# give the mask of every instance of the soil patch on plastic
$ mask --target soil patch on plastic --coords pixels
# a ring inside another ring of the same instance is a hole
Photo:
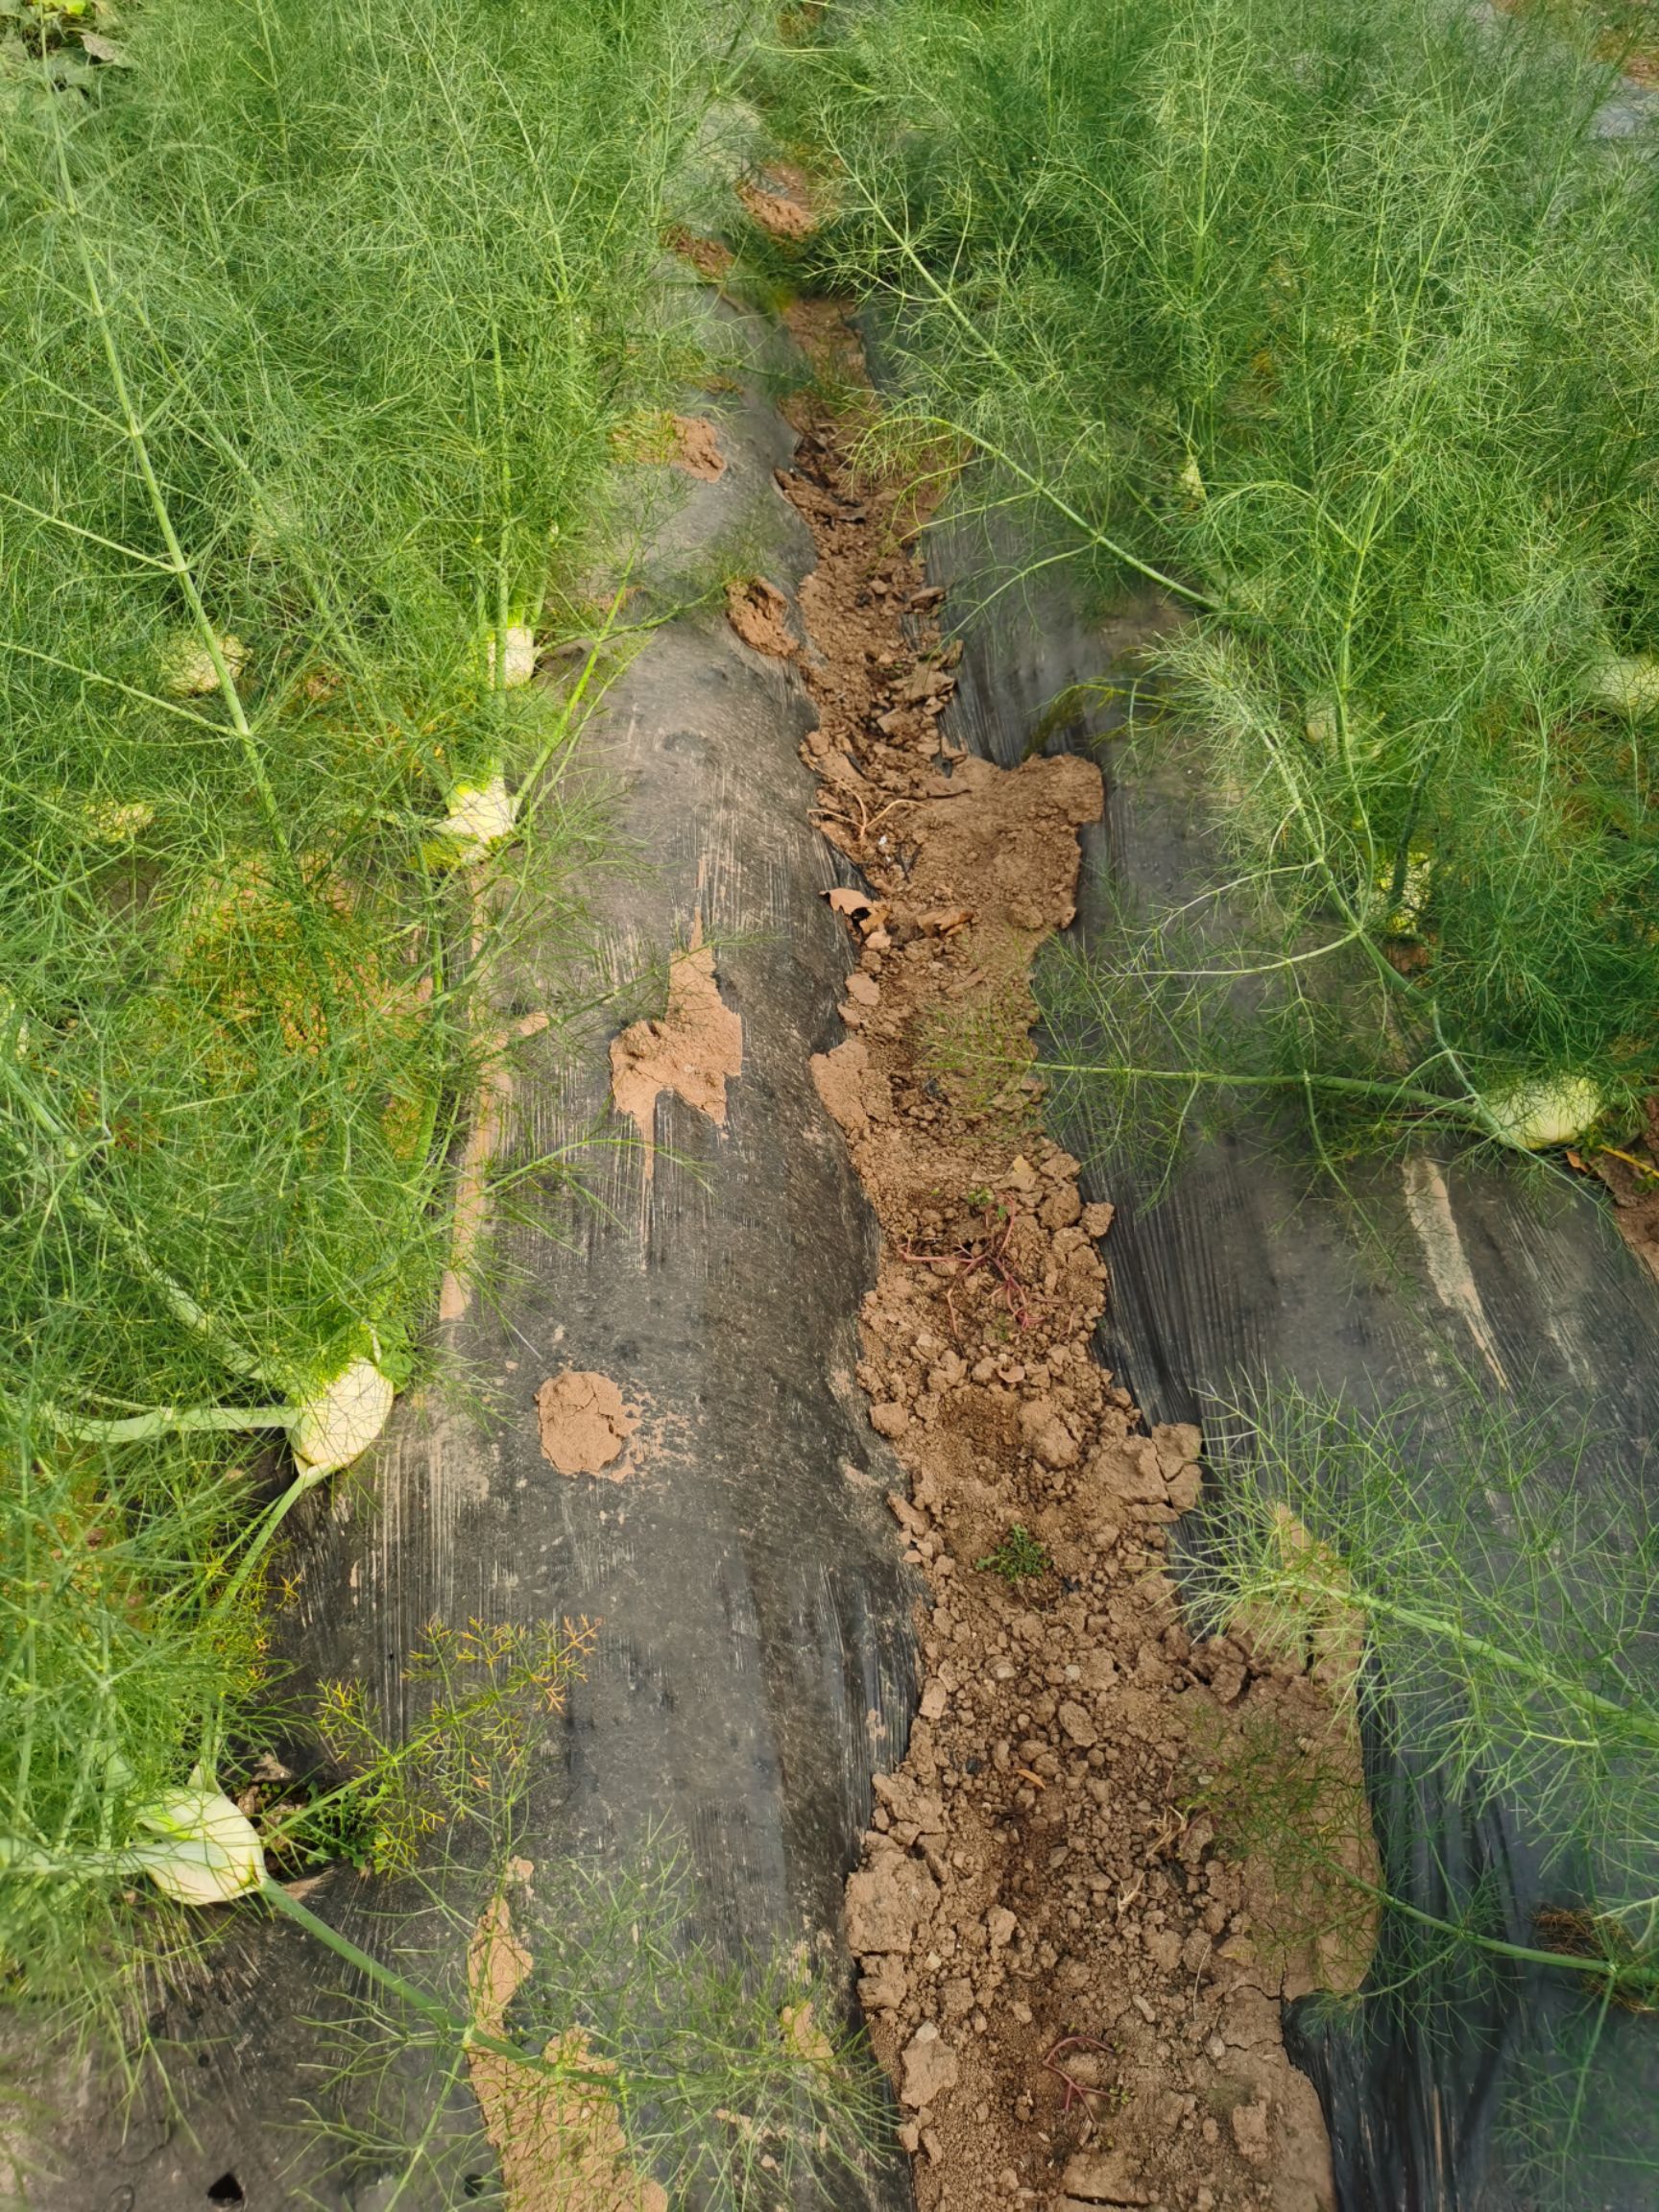
[[[625,1456],[629,1442],[639,1424],[639,1413],[626,1404],[616,1383],[600,1372],[568,1370],[541,1383],[536,1399],[541,1447],[545,1459],[565,1476],[604,1474],[617,1480],[631,1471]]]
[[[491,2144],[499,2157],[505,2212],[667,2212],[668,2197],[660,2184],[632,2167],[616,2100],[597,2082],[558,2080],[473,2043],[469,2054],[469,2074]],[[469,1951],[469,1988],[477,2036],[510,2041],[507,2009],[535,1963],[515,1931],[506,1894],[495,1899],[473,1929]],[[589,2053],[582,2029],[574,2028],[546,2045],[545,2057],[595,2076],[611,2070],[608,2064]],[[515,1861],[511,1871],[526,1885],[534,1872],[528,1862]]]
[[[671,464],[699,481],[716,481],[724,474],[727,464],[714,424],[705,419],[676,414],[670,417],[674,439]]]
[[[858,415],[806,397],[791,403],[800,445],[779,484],[813,531],[820,562],[802,589],[803,671],[821,717],[803,753],[819,777],[819,823],[869,886],[829,894],[858,950],[840,1015],[848,1036],[813,1067],[882,1228],[880,1274],[863,1308],[860,1384],[910,1483],[890,1498],[902,1542],[927,1583],[921,1708],[901,1770],[878,1778],[876,1820],[847,1891],[847,1927],[876,2047],[896,2083],[922,2212],[1122,2204],[1208,2212],[1258,2204],[1310,2212],[1333,2202],[1328,2143],[1313,2088],[1285,2056],[1279,2000],[1317,1986],[1354,1987],[1370,1952],[1364,1912],[1332,1930],[1333,1875],[1303,1853],[1254,1855],[1243,1839],[1257,1783],[1299,1793],[1330,1849],[1361,1876],[1374,1870],[1352,1700],[1329,1651],[1299,1672],[1266,1661],[1241,1630],[1194,1647],[1165,1563],[1170,1527],[1199,1497],[1202,1439],[1194,1428],[1145,1429],[1094,1352],[1112,1208],[1082,1202],[1076,1163],[1045,1136],[1031,1066],[1029,964],[1044,936],[1073,917],[1081,827],[1102,811],[1098,771],[1076,757],[1034,758],[1010,771],[960,755],[941,730],[956,661],[914,551],[915,508],[852,465]],[[842,368],[857,340],[818,302],[811,334]]]
[[[799,648],[790,627],[788,601],[781,590],[765,578],[757,576],[733,581],[727,586],[728,619],[736,635],[751,649],[772,658],[791,659]]]
[[[661,1093],[669,1092],[720,1127],[726,1122],[726,1082],[740,1075],[742,1063],[742,1021],[720,998],[712,947],[700,944],[700,928],[694,926],[691,946],[671,960],[667,1007],[662,1017],[637,1022],[613,1040],[610,1049],[613,1101],[617,1112],[635,1121],[644,1152],[646,1181],[654,1168],[656,1105]]]
[[[711,284],[721,287],[734,265],[735,256],[731,249],[721,241],[697,234],[682,224],[672,224],[662,233],[663,243],[668,250],[686,262],[703,277]]]
[[[775,238],[787,242],[799,242],[815,233],[821,219],[814,202],[813,188],[802,171],[787,163],[773,163],[756,180],[740,181],[736,187],[737,198],[751,220]]]

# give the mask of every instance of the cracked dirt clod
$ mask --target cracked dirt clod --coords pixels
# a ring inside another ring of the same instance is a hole
[[[714,425],[705,419],[673,414],[669,419],[674,434],[674,447],[671,457],[671,465],[699,481],[716,481],[724,474],[727,464]]]
[[[727,1109],[726,1084],[742,1072],[742,1020],[720,998],[712,948],[700,944],[701,923],[693,928],[691,946],[671,962],[667,1006],[662,1018],[636,1022],[613,1040],[610,1050],[613,1102],[619,1113],[635,1120],[644,1153],[644,1174],[648,1183],[654,1171],[656,1104],[665,1090],[719,1126],[724,1126]]]
[[[541,1452],[562,1476],[604,1475],[618,1480],[631,1471],[624,1457],[629,1441],[640,1423],[637,1411],[626,1404],[616,1383],[600,1372],[567,1370],[541,1382],[536,1396]]]
[[[1073,917],[1080,829],[1102,811],[1099,773],[1079,758],[1031,758],[1012,771],[959,755],[939,725],[955,680],[934,618],[939,599],[904,542],[918,517],[898,489],[856,476],[850,457],[869,403],[842,415],[812,397],[795,402],[796,467],[778,481],[813,532],[820,560],[800,592],[808,643],[800,664],[820,717],[802,753],[820,778],[819,825],[869,886],[831,893],[857,963],[840,1013],[848,1038],[812,1067],[883,1230],[879,1274],[861,1314],[860,1385],[910,1484],[888,1501],[927,1591],[922,1627],[926,1678],[903,1768],[878,1779],[874,1821],[845,1903],[874,2042],[900,2093],[922,2212],[1105,2203],[1323,2212],[1332,2200],[1328,2144],[1312,2086],[1285,2056],[1280,1996],[1358,1984],[1369,1954],[1369,1919],[1330,1931],[1331,1876],[1239,1856],[1194,1803],[1197,1777],[1286,1743],[1346,1863],[1374,1872],[1352,1702],[1258,1654],[1244,1632],[1194,1647],[1163,1564],[1167,1527],[1199,1497],[1201,1436],[1186,1424],[1142,1432],[1132,1403],[1092,1356],[1111,1206],[1082,1203],[1075,1163],[1043,1133],[1031,1068],[1029,963],[1043,937]],[[816,358],[843,379],[857,341],[836,310],[819,301],[789,318]],[[1017,1525],[1028,1548],[999,1554]]]
[[[685,260],[708,281],[717,286],[722,284],[733,266],[735,257],[731,249],[722,242],[694,233],[685,225],[669,225],[662,234],[662,242],[667,249]]]
[[[774,237],[795,243],[809,236],[819,228],[820,217],[811,204],[811,190],[802,172],[785,164],[774,164],[758,181],[742,180],[736,187],[737,198],[752,220]]]
[[[757,576],[732,582],[727,587],[728,617],[734,632],[751,649],[773,658],[793,659],[798,649],[788,621],[788,602],[783,592],[766,579]]]

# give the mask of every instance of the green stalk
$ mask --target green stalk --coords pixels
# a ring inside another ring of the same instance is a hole
[[[85,228],[69,164],[62,127],[54,133],[59,178],[91,309],[127,437],[168,554],[166,568],[183,592],[199,636],[210,661],[249,772],[263,807],[272,838],[302,904],[303,892],[282,815],[258,745],[247,718],[239,688],[226,661],[217,630],[210,619],[174,525],[168,502],[156,476],[145,433],[129,392],[124,364],[85,237]]]
[[[131,699],[194,724],[218,742],[223,742],[224,727],[179,701],[172,700],[109,676],[94,668],[65,659],[9,637],[0,638],[0,649],[74,676],[79,680],[115,691]]]
[[[42,1400],[38,1408],[59,1433],[74,1441],[92,1443],[118,1443],[155,1441],[167,1434],[247,1432],[263,1429],[286,1427],[294,1417],[294,1409],[286,1406],[270,1406],[248,1408],[213,1407],[188,1408],[156,1407],[135,1415],[112,1419],[96,1419],[71,1415]]]
[[[322,1005],[331,1014],[334,1002],[333,981],[326,962],[318,950],[309,900],[262,752],[249,722],[238,684],[231,673],[174,523],[127,380],[124,363],[94,264],[68,158],[67,143],[57,105],[53,99],[54,146],[60,183],[90,306],[127,438],[168,554],[167,568],[184,595],[195,627],[209,660],[265,819]]]
[[[142,1275],[161,1295],[176,1318],[209,1343],[228,1373],[270,1382],[277,1379],[222,1329],[219,1323],[152,1258],[140,1236],[120,1215],[72,1179],[60,1186],[60,1194],[112,1238]],[[74,1170],[99,1147],[83,1142],[59,1118],[9,1053],[0,1053],[0,1078],[38,1129],[52,1143],[68,1169]]]
[[[1383,1906],[1415,1923],[1489,1953],[1521,1963],[1582,1973],[1607,1984],[1609,1990],[1624,1987],[1659,1992],[1659,1968],[1589,1958],[1519,1944],[1481,1934],[1405,1902],[1388,1890],[1368,1882],[1332,1857],[1328,1862],[1354,1887]]]
[[[1311,1576],[1292,1575],[1266,1586],[1273,1592],[1322,1597],[1337,1608],[1355,1607],[1451,1645],[1470,1656],[1491,1661],[1506,1671],[1556,1695],[1567,1705],[1576,1705],[1634,1732],[1659,1748],[1659,1717],[1650,1717],[1583,1686],[1568,1681],[1548,1667],[1527,1659],[1450,1621],[1354,1586],[1327,1582]]]
[[[216,1621],[227,1614],[245,1587],[256,1564],[294,1507],[326,1477],[316,1473],[303,1473],[297,1476],[265,1511],[252,1532],[236,1572],[226,1588],[215,1600],[211,1617]]]
[[[533,791],[533,787],[561,743],[566,738],[572,721],[597,670],[602,649],[613,635],[616,616],[625,601],[629,587],[625,579],[613,599],[598,636],[586,659],[578,680],[562,708],[551,733],[524,774],[515,805],[516,818],[520,802]],[[531,811],[539,801],[539,793],[531,802]]]
[[[1406,1101],[1436,1116],[1474,1119],[1473,1112],[1455,1100],[1412,1085],[1390,1085],[1382,1081],[1301,1072],[1278,1075],[1122,1066],[1113,1070],[1126,1079],[1195,1085],[1263,1090],[1306,1090],[1310,1087],[1338,1095],[1363,1097],[1383,1101]],[[1099,1068],[1094,1064],[1044,1059],[1039,1065],[1045,1073],[1080,1076],[1098,1075]],[[1010,1056],[1003,1056],[1002,1065],[1024,1065]]]
[[[554,2083],[575,2083],[615,2097],[619,2080],[614,2073],[570,2066],[485,2032],[351,1942],[310,1911],[270,1875],[264,1876],[258,1893],[272,1909],[289,1918],[328,1950],[441,2029],[458,2047],[505,2059]]]

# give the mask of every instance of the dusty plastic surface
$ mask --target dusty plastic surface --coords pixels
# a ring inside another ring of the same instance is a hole
[[[585,773],[609,789],[621,863],[599,892],[601,969],[616,986],[666,964],[697,937],[711,950],[720,1005],[741,1022],[741,1070],[726,1082],[724,1126],[666,1092],[654,1104],[652,1158],[609,1102],[609,1035],[657,1001],[634,990],[560,1073],[519,1082],[517,1157],[598,1140],[581,1156],[592,1204],[546,1203],[539,1233],[514,1231],[500,1307],[477,1298],[446,1326],[446,1351],[469,1372],[485,1418],[402,1402],[381,1445],[315,1512],[300,1606],[283,1632],[313,1671],[359,1676],[397,1715],[402,1663],[429,1619],[528,1622],[589,1614],[601,1622],[595,1654],[549,1740],[548,1778],[519,1848],[531,1856],[623,1853],[661,1825],[689,1847],[703,1926],[733,1951],[816,1939],[841,1957],[841,1888],[871,1810],[870,1773],[901,1757],[914,1699],[913,1598],[883,1488],[903,1479],[869,1429],[854,1375],[857,1305],[873,1275],[873,1223],[807,1071],[810,1055],[835,1042],[847,938],[821,896],[838,878],[809,816],[814,785],[796,750],[812,711],[789,668],[737,642],[717,595],[660,632],[611,694],[584,747]],[[199,2212],[208,2201],[378,2212],[391,2187],[383,2159],[328,2177],[294,2125],[293,2099],[320,2094],[307,2018],[338,1977],[333,1963],[284,1926],[228,1943],[200,2002],[167,2013],[186,2109],[176,2123],[138,2114],[124,2143],[96,2111],[60,2136],[60,2169],[36,2200],[65,2212]],[[811,563],[810,543],[771,480],[793,440],[769,401],[753,394],[712,404],[727,465],[717,482],[696,482],[653,548],[651,577],[671,597],[677,572],[705,592],[723,545],[788,588]],[[639,1418],[621,1473],[562,1475],[542,1453],[536,1394],[565,1370],[609,1377]],[[373,1948],[376,1891],[341,1868],[307,1896],[311,1908]],[[897,2211],[910,2201],[902,2159],[868,2186],[839,2183],[833,2202]],[[518,966],[507,1020],[549,1011],[558,967]],[[399,2212],[428,2212],[428,2195],[407,2190]]]
[[[1583,1471],[1638,1468],[1659,1429],[1659,1286],[1622,1241],[1601,1201],[1584,1187],[1525,1185],[1506,1167],[1395,1163],[1356,1178],[1356,1190],[1381,1238],[1367,1245],[1349,1213],[1321,1192],[1313,1160],[1265,1146],[1250,1126],[1186,1155],[1166,1196],[1149,1206],[1150,1174],[1130,1158],[1108,1161],[1085,1175],[1090,1194],[1116,1202],[1101,1352],[1151,1422],[1199,1419],[1204,1397],[1245,1376],[1278,1375],[1380,1405],[1420,1391],[1451,1407],[1460,1368],[1499,1393],[1588,1413],[1602,1438]],[[1527,2212],[1545,2200],[1496,2123],[1517,2061],[1554,2049],[1576,1993],[1564,1976],[1525,1972],[1478,1988],[1453,1971],[1437,1984],[1416,2030],[1401,2030],[1378,2007],[1345,2029],[1304,2004],[1287,2022],[1287,2046],[1315,2081],[1328,2115],[1341,2212]],[[1006,574],[1029,554],[963,529],[943,533],[930,565],[937,582],[963,581],[952,602],[967,643],[950,729],[960,741],[1008,765],[1034,744],[1092,751],[1107,774],[1107,820],[1088,832],[1078,926],[1110,954],[1113,891],[1157,911],[1221,879],[1192,772],[1172,761],[1126,772],[1110,740],[1122,708],[1095,702],[1055,716],[1052,702],[1072,684],[1131,676],[1125,659],[1171,615],[1149,598],[1104,623],[1087,623],[1057,589],[1006,593],[973,613],[978,578]],[[1537,1839],[1507,1821],[1440,1800],[1409,1863],[1389,1867],[1406,1899],[1431,1911],[1483,1873],[1500,1895],[1512,1940],[1530,1942],[1532,1910],[1543,1898]],[[1659,2042],[1648,2020],[1608,2020],[1601,2065],[1612,2107],[1639,2122],[1659,2107]],[[1608,2196],[1606,2177],[1569,2178],[1548,2201],[1630,2212],[1657,2200],[1659,2172],[1631,2170],[1627,2196]],[[1406,1784],[1372,1762],[1374,1804]],[[1081,1133],[1055,1133],[1082,1153]]]

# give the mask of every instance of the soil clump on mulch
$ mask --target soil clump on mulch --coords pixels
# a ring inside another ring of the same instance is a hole
[[[689,946],[670,962],[666,1008],[661,1017],[637,1021],[613,1040],[610,1049],[612,1101],[616,1112],[636,1121],[647,1185],[654,1174],[656,1105],[664,1091],[721,1127],[727,1117],[727,1082],[741,1074],[743,1051],[742,1019],[725,1004],[719,992],[713,947],[702,944],[700,923],[694,924]]]
[[[727,464],[714,425],[703,418],[673,414],[668,419],[674,444],[670,456],[671,464],[697,481],[716,482],[724,474]]]
[[[1313,1637],[1304,1670],[1266,1659],[1242,1630],[1194,1645],[1166,1568],[1170,1527],[1201,1490],[1199,1431],[1144,1426],[1094,1351],[1111,1207],[1083,1202],[1078,1165],[1045,1135],[1031,1064],[1029,966],[1043,939],[1073,919],[1080,827],[1101,814],[1101,779],[1085,759],[1037,757],[1005,771],[953,747],[943,727],[956,661],[915,551],[916,503],[854,466],[865,403],[846,404],[845,373],[857,342],[839,313],[817,301],[789,320],[842,391],[790,401],[798,452],[778,482],[813,532],[819,565],[800,592],[805,644],[792,647],[820,716],[803,753],[819,778],[819,823],[868,885],[830,895],[858,950],[841,1012],[847,1038],[813,1066],[883,1232],[878,1280],[863,1305],[860,1385],[910,1484],[890,1500],[906,1553],[926,1582],[922,1700],[902,1767],[878,1779],[875,1821],[847,1891],[847,1929],[877,2052],[895,2081],[922,2212],[1114,2204],[1190,2212],[1312,2212],[1333,2202],[1328,2143],[1313,2088],[1284,2053],[1280,2000],[1317,1987],[1355,1987],[1371,1946],[1362,1910],[1333,1928],[1333,1853],[1363,1879],[1376,1876],[1346,1654]],[[1297,1799],[1323,1850],[1247,1851],[1236,1818],[1258,1775]]]
[[[1575,1150],[1567,1153],[1569,1164],[1578,1170],[1596,1173],[1610,1192],[1613,1202],[1615,1222],[1630,1247],[1654,1274],[1659,1277],[1659,1096],[1645,1101],[1643,1128],[1621,1149],[1599,1144],[1591,1148],[1587,1162]]]
[[[605,1474],[617,1480],[632,1471],[623,1455],[640,1421],[637,1410],[626,1404],[616,1383],[602,1373],[565,1369],[561,1375],[542,1381],[536,1397],[541,1449],[547,1461],[563,1475]]]

